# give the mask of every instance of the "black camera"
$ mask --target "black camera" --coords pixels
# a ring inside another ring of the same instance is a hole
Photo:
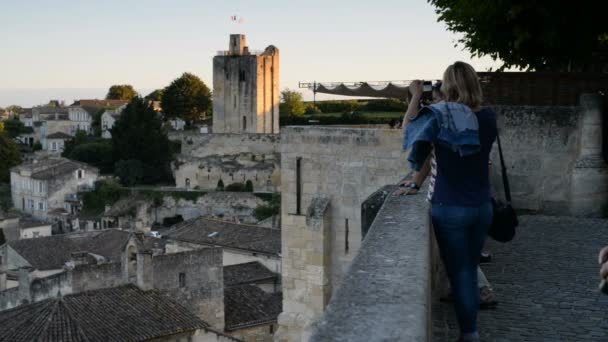
[[[441,86],[441,81],[437,81],[434,83],[431,81],[422,81],[422,93],[420,101],[420,106],[426,106],[432,104],[433,100],[433,91],[439,91],[439,90]],[[409,95],[410,95],[411,98],[411,92]]]

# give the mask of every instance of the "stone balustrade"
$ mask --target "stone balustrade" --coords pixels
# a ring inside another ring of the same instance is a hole
[[[425,200],[425,191],[413,196],[396,196],[388,195],[373,222],[358,253],[354,259],[340,286],[334,293],[322,317],[314,326],[311,341],[431,341],[431,296],[434,289],[433,284],[440,284],[434,280],[439,274],[439,260],[429,223],[428,204]],[[381,190],[391,193],[397,187],[386,187]]]

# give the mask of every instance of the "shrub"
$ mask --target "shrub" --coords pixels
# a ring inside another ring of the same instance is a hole
[[[246,191],[246,187],[245,184],[238,182],[234,182],[236,183],[232,183],[227,186],[226,185],[225,191],[234,192],[244,192]]]
[[[245,184],[245,192],[253,192],[253,184],[251,180],[247,180]]]

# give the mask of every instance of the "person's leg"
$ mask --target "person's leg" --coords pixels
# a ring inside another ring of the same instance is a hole
[[[461,332],[464,337],[476,336],[476,317],[479,304],[479,290],[477,286],[477,271],[476,266],[471,268],[470,251],[473,248],[471,244],[476,245],[476,240],[471,237],[471,228],[477,220],[477,208],[452,207],[433,205],[432,210],[432,216],[433,226],[443,262],[449,277],[455,304],[455,308]],[[478,253],[475,260],[478,260]]]
[[[463,332],[463,337],[466,339],[479,339],[476,323],[477,317],[477,312],[480,304],[480,300],[478,284],[479,258],[487,235],[487,232],[492,220],[492,205],[489,203],[476,208],[477,213],[474,221],[469,227],[469,243],[467,247],[465,262],[466,262],[465,269],[473,273],[475,292],[475,296],[473,296],[471,305],[476,309],[468,314],[471,316],[467,322],[472,325],[467,326]]]

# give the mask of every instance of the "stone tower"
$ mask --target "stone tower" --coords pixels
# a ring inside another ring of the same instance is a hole
[[[220,51],[213,61],[213,133],[256,133],[279,134],[279,50],[273,46],[269,46],[262,52],[253,52],[247,49],[245,35],[233,34],[230,38],[229,51]]]

